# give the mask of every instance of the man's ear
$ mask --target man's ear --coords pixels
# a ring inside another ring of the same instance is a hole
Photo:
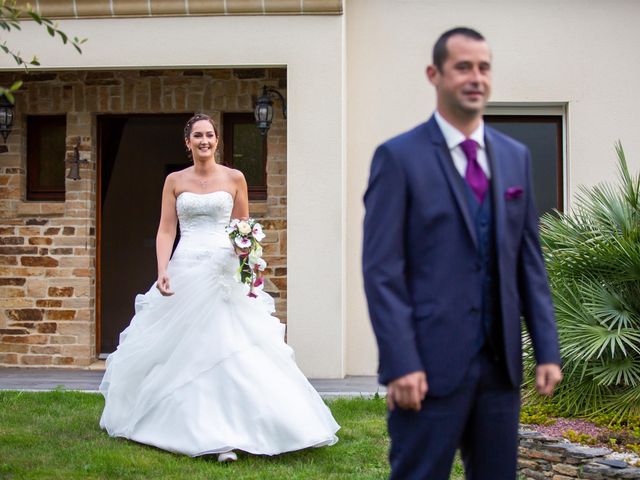
[[[434,65],[428,65],[426,69],[426,75],[430,83],[435,86],[437,85],[437,81],[440,73],[436,66]]]

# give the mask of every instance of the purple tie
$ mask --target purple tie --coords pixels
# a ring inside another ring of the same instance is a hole
[[[489,182],[487,177],[477,161],[477,153],[478,145],[473,139],[465,139],[460,145],[468,161],[465,173],[465,179],[475,195],[480,204],[483,202],[485,194],[489,186]]]

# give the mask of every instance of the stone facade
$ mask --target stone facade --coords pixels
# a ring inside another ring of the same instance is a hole
[[[223,149],[221,117],[224,112],[250,112],[264,84],[286,93],[286,69],[213,69],[209,70],[177,70],[79,71],[44,72],[26,75],[5,73],[0,75],[0,85],[9,85],[19,76],[26,82],[16,95],[14,128],[7,142],[8,151],[0,154],[0,365],[43,366],[86,366],[96,360],[96,269],[97,155],[96,114],[190,113],[204,112],[216,119],[220,128],[219,152]],[[89,162],[81,165],[81,180],[66,180],[65,202],[26,201],[26,115],[67,114],[67,160],[72,159],[73,149],[79,143],[80,158]],[[251,214],[265,225],[265,258],[268,263],[266,288],[275,298],[278,317],[286,324],[286,253],[287,249],[286,216],[286,121],[277,113],[268,135],[267,186],[267,201],[251,203]]]
[[[621,461],[607,458],[612,452],[604,448],[592,448],[566,442],[561,439],[547,436],[531,431],[521,431],[519,437],[519,447],[518,470],[519,478],[523,480],[570,480],[577,479],[600,480],[627,479],[640,479],[640,469]]]

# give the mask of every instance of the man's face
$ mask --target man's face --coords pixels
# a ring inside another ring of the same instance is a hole
[[[451,115],[467,117],[481,115],[489,98],[491,87],[491,54],[488,44],[484,41],[480,41],[460,35],[454,35],[448,39],[447,44],[448,55],[440,71],[433,65],[428,67],[427,74],[430,81],[436,88],[438,100],[438,107]]]

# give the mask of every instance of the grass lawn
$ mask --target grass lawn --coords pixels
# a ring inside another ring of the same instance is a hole
[[[103,404],[101,395],[59,391],[40,393],[0,392],[0,479],[187,479],[191,480],[202,479],[384,479],[388,477],[387,453],[388,441],[385,425],[385,405],[382,399],[335,400],[328,404],[342,428],[338,433],[340,441],[332,447],[306,450],[273,457],[240,454],[238,463],[218,464],[215,456],[192,458],[173,454],[124,440],[111,438],[97,427]],[[463,479],[461,464],[457,461],[451,479]]]

